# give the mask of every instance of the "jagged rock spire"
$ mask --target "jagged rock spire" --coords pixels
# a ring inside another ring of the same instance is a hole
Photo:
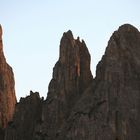
[[[52,81],[51,82],[49,88],[49,92],[47,97],[55,95],[54,94],[58,96],[61,95],[70,96],[70,98],[74,98],[80,95],[89,85],[92,81],[92,75],[90,69],[90,55],[88,50],[84,41],[80,42],[80,40],[78,39],[74,39],[73,36],[72,32],[69,29],[69,31],[64,33],[60,43],[60,55],[59,59],[54,68]],[[55,90],[57,89],[56,93],[50,93]]]
[[[48,94],[46,107],[44,109],[45,114],[49,114],[50,115],[45,115],[46,117],[46,122],[47,123],[43,124],[47,126],[48,134],[49,136],[54,137],[58,132],[58,128],[61,128],[63,123],[66,121],[69,116],[71,112],[73,107],[74,107],[78,100],[91,83],[92,83],[93,79],[90,69],[90,55],[88,50],[84,41],[80,42],[79,38],[74,40],[72,32],[69,30],[70,31],[64,33],[60,42],[60,54],[59,59],[56,64],[53,70],[53,77],[49,85],[49,89]],[[51,124],[48,122],[54,122],[50,130],[49,128]]]
[[[5,128],[7,126],[8,122],[12,119],[15,108],[16,101],[15,90],[15,86],[14,75],[12,69],[7,63],[4,56],[3,52],[2,35],[2,28],[0,24],[0,128]]]

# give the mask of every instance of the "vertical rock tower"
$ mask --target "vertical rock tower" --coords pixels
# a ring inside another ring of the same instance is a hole
[[[44,120],[44,124],[43,128],[45,128],[45,132],[47,132],[47,138],[55,139],[58,136],[61,129],[68,118],[73,108],[77,102],[81,97],[83,93],[87,88],[93,81],[93,78],[90,69],[90,55],[85,43],[82,39],[80,42],[79,37],[75,40],[72,33],[70,30],[63,34],[60,44],[60,54],[59,59],[56,64],[53,70],[53,76],[51,81],[49,85],[48,96],[43,111]]]
[[[6,127],[8,122],[11,120],[14,112],[16,101],[15,90],[14,85],[15,87],[14,75],[11,67],[8,65],[4,56],[3,50],[2,35],[2,28],[0,24],[0,128],[2,129]]]

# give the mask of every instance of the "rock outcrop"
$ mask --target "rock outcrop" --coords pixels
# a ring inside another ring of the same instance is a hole
[[[16,106],[16,108],[15,113],[13,117],[13,121],[9,122],[9,124],[6,130],[5,135],[5,139],[8,140],[32,140],[34,136],[35,128],[38,125],[36,124],[40,124],[42,120],[41,116],[42,112],[43,99],[40,98],[39,93],[35,92],[34,94],[31,90],[30,92],[30,96],[28,96],[25,98],[21,98],[19,103]]]
[[[12,118],[15,108],[16,101],[15,90],[14,85],[15,87],[14,77],[12,69],[6,62],[3,51],[2,34],[2,28],[0,25],[0,131],[1,129],[0,134],[0,138],[3,133],[3,129],[7,127],[8,122],[12,120]]]
[[[140,65],[140,33],[136,28],[128,24],[120,26],[118,30],[114,32],[108,43],[105,53],[97,66],[96,76],[93,80],[90,68],[90,55],[84,41],[80,42],[79,38],[74,39],[71,31],[64,33],[60,43],[60,57],[53,70],[53,77],[49,85],[48,96],[45,102],[41,100],[38,94],[33,93],[28,97],[20,101],[17,105],[15,114],[13,120],[9,124],[6,130],[5,140],[139,140],[140,138]]]
[[[10,123],[6,131],[6,135],[5,140],[33,140],[37,139],[38,140],[46,140],[44,139],[50,140],[55,139],[59,134],[64,124],[70,115],[73,108],[77,102],[81,97],[87,87],[93,82],[93,78],[90,69],[90,55],[84,41],[81,42],[79,39],[80,38],[74,39],[71,31],[67,31],[69,32],[64,33],[60,43],[60,55],[59,59],[54,68],[53,77],[49,85],[48,96],[46,100],[42,103],[39,97],[37,105],[30,96],[24,99],[25,100],[24,105],[21,100],[16,107],[16,111],[12,123]],[[25,101],[29,98],[33,104],[30,104]],[[23,120],[20,118],[24,118]]]
[[[76,105],[64,128],[58,140],[77,140],[79,139],[88,140],[139,140],[140,138],[140,76],[140,32],[134,27],[128,24],[121,26],[118,30],[114,32],[108,44],[105,54],[102,59],[97,66],[96,76],[92,86],[89,87],[82,96]]]
[[[47,133],[47,139],[55,139],[59,134],[63,125],[68,118],[73,108],[82,95],[86,88],[92,83],[93,79],[90,69],[90,55],[84,41],[80,42],[79,37],[76,39],[74,39],[71,31],[67,31],[69,32],[64,33],[60,43],[60,55],[59,59],[54,68],[53,73],[53,77],[49,85],[48,96],[43,109],[44,119],[43,129],[42,131],[43,133]]]

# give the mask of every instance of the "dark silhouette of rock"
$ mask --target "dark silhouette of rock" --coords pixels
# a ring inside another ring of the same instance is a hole
[[[16,106],[15,115],[14,113],[13,121],[9,122],[9,124],[6,130],[5,135],[5,139],[8,140],[32,140],[35,134],[35,128],[37,125],[42,123],[42,117],[41,119],[42,109],[43,101],[40,97],[38,92],[32,93],[34,92],[30,91],[30,96],[28,96],[25,98],[21,98],[20,101]]]
[[[2,28],[0,24],[0,140],[3,134],[4,134],[3,130],[7,125],[8,122],[12,120],[12,117],[14,112],[16,101],[15,90],[14,85],[15,87],[14,77],[12,69],[6,62],[3,51],[2,34]]]
[[[81,42],[79,38],[74,39],[71,31],[64,33],[60,43],[60,57],[53,70],[53,77],[49,85],[48,96],[45,102],[41,100],[38,94],[33,93],[28,97],[20,101],[17,105],[13,121],[11,121],[6,129],[5,140],[139,140],[140,138],[140,70],[140,33],[136,28],[128,24],[120,26],[118,30],[114,32],[109,41],[105,53],[97,66],[96,76],[93,80],[90,70],[90,55],[84,41]],[[31,97],[34,95],[35,98]]]

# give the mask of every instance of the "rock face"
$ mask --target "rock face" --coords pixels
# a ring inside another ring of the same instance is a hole
[[[25,98],[21,98],[20,101],[21,102],[16,105],[15,115],[14,113],[13,121],[9,122],[9,124],[7,128],[6,127],[5,138],[7,140],[32,140],[34,136],[35,129],[36,125],[41,123],[41,118],[43,101],[44,100],[40,99],[39,93],[35,92],[34,94],[31,90],[30,95]]]
[[[139,140],[140,138],[140,85],[140,32],[134,27],[127,24],[120,27],[118,31],[114,32],[108,44],[105,54],[102,59],[97,66],[96,77],[92,85],[87,89],[78,102],[72,112],[62,132],[62,135],[57,139],[62,140],[77,140],[79,139],[88,140]]]
[[[16,101],[15,90],[14,86],[15,86],[14,78],[12,69],[6,62],[3,51],[2,36],[2,28],[0,25],[0,130],[4,129],[6,127],[8,122],[12,120],[12,117],[14,112]],[[0,139],[1,137],[1,133],[3,133],[1,130],[0,135]]]
[[[54,68],[53,77],[49,85],[48,95],[47,99],[43,102],[38,98],[37,102],[33,100],[30,96],[24,99],[26,101],[21,101],[16,107],[16,111],[12,122],[11,122],[6,130],[5,140],[50,140],[54,139],[59,136],[59,134],[70,114],[77,101],[79,100],[87,87],[92,83],[93,79],[90,69],[90,56],[87,48],[83,40],[81,43],[79,39],[80,38],[74,39],[71,31],[67,31],[69,32],[64,33],[60,43],[60,55],[59,59]],[[27,103],[31,102],[34,104]],[[28,98],[30,99],[28,102]]]
[[[48,96],[44,102],[38,97],[40,96],[33,93],[28,97],[20,101],[17,105],[15,114],[12,122],[10,122],[6,130],[5,140],[139,140],[140,138],[140,70],[140,33],[136,28],[129,24],[125,24],[115,31],[109,41],[105,53],[97,66],[96,75],[95,79],[93,79],[90,69],[90,55],[84,41],[80,42],[79,38],[74,39],[71,31],[64,33],[60,43],[60,57],[53,70],[53,77],[49,85]],[[34,94],[35,98],[32,97]]]
[[[90,56],[87,48],[83,40],[81,43],[78,37],[76,40],[74,39],[71,31],[67,31],[69,32],[64,33],[60,43],[60,55],[59,59],[54,68],[53,73],[53,77],[49,85],[49,89],[48,96],[43,109],[44,119],[43,129],[42,132],[47,134],[46,138],[49,140],[50,139],[55,139],[59,134],[63,125],[68,118],[73,108],[82,95],[86,88],[92,83],[93,79],[90,69]]]

